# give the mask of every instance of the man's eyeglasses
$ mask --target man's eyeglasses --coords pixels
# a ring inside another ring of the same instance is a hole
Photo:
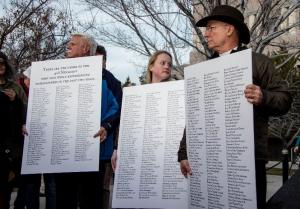
[[[217,27],[218,26],[207,26],[205,30],[206,32],[210,32],[214,31]]]
[[[218,25],[207,26],[205,30],[207,32],[211,32],[215,30],[218,26],[226,26],[229,24],[223,24],[221,25],[220,25],[216,26]]]

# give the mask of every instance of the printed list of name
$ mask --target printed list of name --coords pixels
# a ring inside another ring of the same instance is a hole
[[[190,203],[193,208],[212,208],[216,209],[227,208],[250,208],[254,201],[248,194],[249,189],[253,186],[252,178],[248,175],[252,175],[247,163],[248,156],[251,156],[251,147],[247,141],[247,135],[245,123],[241,121],[242,109],[245,99],[243,92],[245,84],[244,78],[245,72],[249,68],[233,66],[222,70],[202,73],[201,75],[191,76],[187,78],[187,112],[188,122],[187,129],[189,140],[188,148],[189,150],[189,159],[193,170],[193,174],[190,179]]]

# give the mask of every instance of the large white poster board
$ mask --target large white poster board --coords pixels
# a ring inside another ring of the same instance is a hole
[[[253,107],[245,98],[243,93],[245,86],[252,83],[252,67],[251,50],[245,50],[240,52],[218,58],[187,67],[185,70],[185,81],[188,155],[193,174],[190,178],[189,185],[189,209],[211,208],[218,209],[230,209],[235,208],[248,209],[252,209],[256,208],[256,194],[255,171],[253,115]]]
[[[87,57],[66,59],[37,62],[32,62],[31,81],[26,126],[29,135],[25,137],[22,165],[22,174],[40,173],[95,171],[99,170],[99,140],[92,137],[100,129],[101,105],[102,67],[102,58],[98,56]]]
[[[184,83],[184,81],[174,81],[162,83],[124,88],[123,93],[120,130],[119,135],[118,158],[113,193],[113,197],[112,208],[159,208],[182,209],[187,208],[187,180],[182,176],[177,158],[177,153],[180,141],[182,137],[185,124]]]

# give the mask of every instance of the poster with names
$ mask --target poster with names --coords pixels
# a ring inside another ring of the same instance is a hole
[[[95,171],[99,169],[100,144],[99,139],[93,138],[94,134],[100,129],[101,107],[102,67],[102,56],[90,56],[86,57],[65,59],[36,62],[32,62],[31,73],[31,78],[26,126],[28,133],[24,140],[24,147],[21,174],[74,172]]]
[[[185,122],[184,85],[184,81],[172,81],[155,84],[153,84],[123,88],[123,96],[118,149],[118,158],[114,184],[112,208],[159,208],[182,209],[187,208],[187,181],[181,173],[179,165],[177,161],[177,152],[183,133]]]
[[[253,105],[248,103],[244,95],[244,90],[247,85],[252,83],[252,58],[251,49],[224,56],[194,65],[185,68],[186,119],[188,159],[193,173],[189,180],[189,209],[206,209],[210,208],[219,209],[230,209],[234,208],[247,209],[256,209],[255,157],[254,153]]]

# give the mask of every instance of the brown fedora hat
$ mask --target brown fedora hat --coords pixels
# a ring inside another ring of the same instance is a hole
[[[219,5],[221,6],[216,6],[213,10],[210,15],[199,20],[196,24],[196,26],[201,27],[206,27],[208,21],[212,20],[216,20],[224,22],[231,24],[235,26],[239,32],[239,38],[241,43],[248,44],[250,41],[250,34],[249,30],[247,26],[244,22],[244,17],[242,13],[237,9],[231,6],[227,5]]]

